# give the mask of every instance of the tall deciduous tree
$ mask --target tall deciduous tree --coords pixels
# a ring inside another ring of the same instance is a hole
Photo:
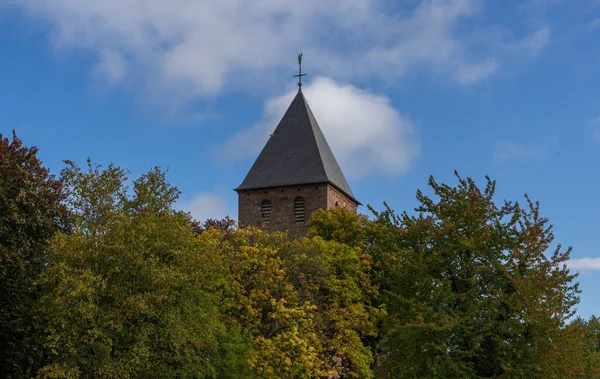
[[[378,286],[379,295],[375,300],[386,307],[387,316],[381,318],[377,348],[376,369],[380,377],[411,378],[553,377],[576,377],[579,356],[571,346],[574,334],[566,330],[565,323],[573,314],[578,300],[578,286],[565,264],[569,257],[570,249],[563,251],[559,246],[553,251],[548,251],[553,240],[552,228],[539,212],[539,205],[526,198],[525,207],[510,201],[498,206],[494,200],[495,182],[488,179],[485,189],[479,189],[473,180],[460,178],[457,173],[459,184],[455,187],[430,180],[434,198],[417,191],[420,204],[415,217],[405,212],[399,215],[389,208],[376,214],[373,222],[339,211],[317,213],[312,222],[312,233],[360,247],[373,259],[372,281]]]
[[[314,304],[313,321],[314,329],[321,345],[320,358],[330,376],[344,378],[373,378],[373,372],[371,367],[374,359],[372,349],[364,342],[377,335],[376,320],[384,314],[383,310],[372,303],[377,291],[370,279],[371,263],[370,256],[357,248],[334,241],[327,241],[317,237],[299,239],[292,242],[289,248],[284,250],[283,258],[292,284],[299,294],[300,302]]]
[[[46,263],[47,242],[58,231],[66,231],[68,227],[68,211],[62,203],[65,195],[61,182],[55,179],[43,165],[37,156],[38,148],[24,146],[13,131],[12,141],[0,134],[0,375],[7,377],[19,377],[31,375],[42,356],[42,351],[37,348],[37,341],[40,324],[35,311],[38,298],[36,279]]]
[[[370,348],[363,343],[363,339],[375,333],[375,319],[381,312],[370,304],[371,292],[375,290],[369,281],[370,262],[359,249],[317,237],[291,241],[283,233],[269,233],[253,228],[244,228],[234,232],[212,227],[198,236],[198,255],[205,257],[222,270],[221,281],[212,282],[213,289],[219,294],[221,312],[229,318],[228,324],[242,328],[250,343],[251,351],[248,357],[252,378],[373,378],[371,367],[373,357]]]
[[[210,256],[212,261],[223,270],[223,283],[213,283],[221,299],[221,312],[229,317],[229,324],[240,326],[252,345],[247,359],[253,374],[248,377],[265,378],[280,377],[284,378],[315,377],[322,377],[322,368],[318,359],[319,341],[313,329],[312,313],[315,307],[308,303],[300,303],[297,292],[291,284],[281,258],[281,248],[288,243],[285,235],[280,233],[267,233],[251,227],[232,232],[212,228],[198,236],[198,254],[202,256]]]
[[[244,345],[234,328],[226,328],[219,318],[216,297],[204,290],[207,282],[219,281],[209,261],[194,252],[195,235],[186,214],[173,210],[173,203],[180,193],[166,182],[164,173],[155,168],[135,181],[132,194],[125,185],[125,171],[113,166],[103,169],[88,162],[88,171],[83,171],[71,162],[63,174],[63,179],[70,191],[68,203],[75,214],[74,232],[69,235],[59,234],[52,243],[48,268],[39,280],[44,290],[41,310],[47,321],[46,347],[51,351],[50,361],[40,373],[47,377],[107,377],[118,378],[151,377],[233,377],[245,366],[239,357]]]
[[[569,340],[570,345],[575,354],[572,354],[568,357],[575,360],[567,363],[569,367],[575,367],[575,372],[579,378],[591,379],[600,377],[600,318],[593,316],[586,320],[579,317],[571,322],[563,333]]]
[[[459,183],[456,187],[437,183],[432,177],[429,182],[436,198],[431,198],[418,191],[417,197],[421,204],[417,216],[387,212],[380,215],[378,222],[387,225],[393,238],[386,238],[379,243],[379,249],[387,244],[394,255],[386,262],[380,262],[385,271],[383,286],[387,288],[389,316],[385,321],[383,346],[386,358],[382,365],[396,377],[534,377],[548,377],[548,369],[554,375],[563,375],[569,369],[555,364],[565,357],[553,354],[567,319],[571,317],[578,300],[578,285],[573,283],[575,276],[565,266],[571,250],[562,251],[560,245],[552,252],[548,251],[554,237],[547,220],[540,215],[539,205],[526,198],[525,209],[517,203],[505,202],[500,207],[494,202],[495,182],[490,179],[482,192],[470,178],[464,179],[457,175]]]

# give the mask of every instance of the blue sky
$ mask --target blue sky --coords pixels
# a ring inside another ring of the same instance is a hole
[[[416,189],[426,189],[429,174],[439,182],[455,183],[454,169],[484,185],[485,174],[497,180],[497,199],[522,200],[524,193],[541,202],[542,213],[554,224],[556,240],[573,249],[571,267],[581,272],[579,279],[583,292],[579,312],[583,316],[600,313],[600,303],[596,299],[600,282],[600,253],[597,242],[600,183],[600,48],[600,0],[529,0],[515,1],[453,0],[308,0],[304,1],[120,0],[87,1],[81,0],[0,0],[0,133],[7,134],[14,128],[26,144],[39,146],[42,161],[58,174],[66,158],[83,164],[88,156],[100,164],[113,162],[130,170],[133,178],[156,165],[169,169],[169,180],[183,192],[179,206],[192,211],[198,219],[236,214],[236,194],[232,189],[238,186],[295,92],[296,54],[304,51],[305,94],[358,199],[381,209],[384,200],[397,210],[413,209]]]

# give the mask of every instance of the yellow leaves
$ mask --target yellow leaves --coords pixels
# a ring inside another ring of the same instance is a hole
[[[123,306],[126,310],[135,312],[140,313],[147,311],[149,307],[146,301],[143,296],[139,294],[134,295],[129,297],[123,301]]]
[[[369,378],[373,355],[360,339],[375,334],[374,320],[382,313],[370,303],[377,291],[369,275],[373,258],[362,248],[362,231],[366,219],[340,213],[338,238],[356,247],[315,237],[290,242],[284,233],[268,233],[252,227],[235,231],[212,228],[194,237],[190,224],[175,213],[156,211],[170,199],[153,197],[152,188],[137,188],[134,199],[111,197],[122,188],[116,181],[110,189],[99,182],[99,171],[77,180],[88,180],[79,197],[92,196],[99,213],[83,214],[73,235],[57,237],[52,247],[52,266],[43,280],[54,296],[48,296],[43,310],[50,321],[53,353],[57,362],[72,364],[86,376],[116,377],[181,376],[219,377],[223,364],[251,369],[250,377],[328,378],[333,376]],[[87,192],[98,184],[106,193]],[[87,220],[93,227],[84,225]]]
[[[232,298],[225,304],[224,312],[230,316],[251,335],[252,349],[250,363],[256,377],[312,377],[329,378],[335,372],[346,377],[370,377],[369,365],[372,360],[371,352],[362,345],[361,337],[375,334],[374,320],[381,311],[367,304],[372,293],[377,292],[370,282],[368,274],[372,258],[359,249],[315,237],[289,241],[284,235],[276,233],[269,234],[257,229],[249,228],[225,233],[212,230],[204,233],[197,240],[202,251],[210,251],[211,259],[225,264],[228,280],[220,298]],[[346,367],[339,365],[332,367],[332,351]]]
[[[324,377],[326,373],[321,367],[321,363],[318,353],[318,341],[315,335],[311,333],[304,333],[297,326],[293,325],[284,331],[271,338],[266,338],[262,336],[256,337],[253,341],[256,347],[251,358],[251,365],[258,374],[264,377],[291,377],[295,378]]]
[[[54,363],[55,364],[50,364],[42,368],[38,374],[38,378],[49,379],[76,379],[80,377],[80,373],[78,369],[70,366],[66,364]]]
[[[177,195],[157,170],[138,180],[132,199],[123,191],[122,172],[114,168],[104,171],[92,166],[88,175],[72,169],[69,183],[80,187],[76,194],[79,214],[73,234],[59,235],[52,241],[46,271],[39,281],[45,292],[42,302],[43,316],[48,320],[46,345],[53,361],[39,374],[48,377],[210,377],[230,376],[266,378],[373,378],[373,344],[386,354],[377,364],[389,370],[387,377],[470,377],[477,358],[503,369],[529,357],[542,357],[548,373],[582,370],[575,362],[562,358],[558,344],[578,347],[573,336],[559,333],[548,338],[547,331],[560,331],[565,319],[565,299],[571,296],[568,276],[557,267],[568,258],[568,252],[545,259],[543,252],[551,237],[535,208],[507,221],[519,208],[496,208],[492,201],[493,183],[482,194],[468,178],[456,188],[430,181],[439,202],[419,193],[422,216],[395,215],[391,208],[376,214],[376,223],[338,208],[315,213],[310,225],[311,237],[289,241],[284,233],[269,233],[252,227],[238,230],[210,228],[195,236],[187,219],[168,207]],[[504,376],[529,377],[508,372]]]

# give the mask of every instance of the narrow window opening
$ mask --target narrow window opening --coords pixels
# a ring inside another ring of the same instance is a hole
[[[271,201],[267,200],[264,200],[261,205],[261,216],[263,223],[268,224],[270,223],[272,211],[272,205]]]
[[[335,202],[335,207],[338,207],[339,205],[338,201]]]
[[[305,222],[305,205],[304,198],[300,197],[297,197],[294,201],[294,209],[295,219],[296,223],[301,223]]]

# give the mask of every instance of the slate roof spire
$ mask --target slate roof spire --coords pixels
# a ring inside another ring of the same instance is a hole
[[[276,128],[243,181],[236,191],[300,185],[329,184],[360,205],[351,190],[305,98],[300,85],[298,92]]]

